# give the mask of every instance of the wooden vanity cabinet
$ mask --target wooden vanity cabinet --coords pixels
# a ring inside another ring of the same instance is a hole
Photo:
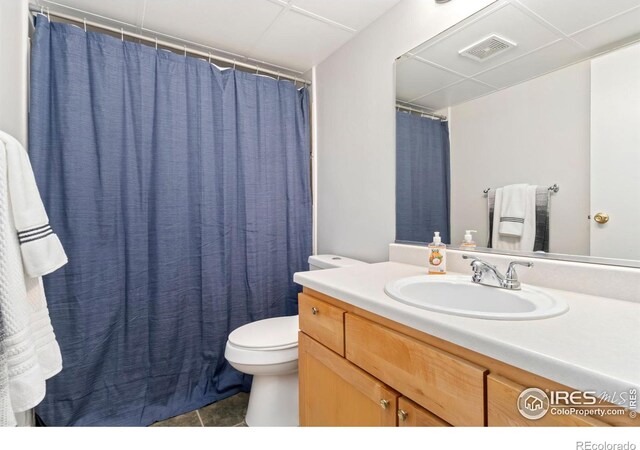
[[[300,294],[299,369],[300,425],[308,426],[450,426],[447,422],[428,410],[427,406],[460,425],[484,425],[484,370],[439,350],[349,313],[337,306],[306,294]],[[396,389],[400,389],[422,405],[400,395]]]
[[[629,414],[596,418],[574,415],[547,415],[536,421],[523,418],[516,406],[518,397],[525,387],[535,387],[545,390],[570,390],[570,388],[369,312],[306,288],[299,298],[300,333],[299,338],[300,424],[306,426],[605,426],[613,425],[639,426],[640,420],[630,418]]]

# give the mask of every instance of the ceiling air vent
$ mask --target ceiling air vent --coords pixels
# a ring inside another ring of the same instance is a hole
[[[460,55],[470,58],[476,61],[483,62],[509,49],[517,46],[518,45],[506,39],[494,34],[459,51]]]

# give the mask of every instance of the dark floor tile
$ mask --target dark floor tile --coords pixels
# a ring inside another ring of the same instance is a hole
[[[196,411],[191,411],[191,412],[181,415],[165,420],[157,422],[150,426],[159,427],[200,427],[202,426],[197,414]]]
[[[249,394],[245,393],[240,393],[202,408],[198,411],[202,419],[204,426],[214,427],[217,426],[234,426],[243,422],[246,414]]]

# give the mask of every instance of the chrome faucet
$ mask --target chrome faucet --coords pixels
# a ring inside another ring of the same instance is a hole
[[[468,255],[462,255],[463,259],[472,259],[471,266],[473,271],[472,280],[474,283],[511,290],[520,290],[521,286],[514,266],[520,265],[527,267],[533,267],[533,263],[521,261],[510,261],[506,274],[502,276],[497,267],[482,260],[476,257]]]

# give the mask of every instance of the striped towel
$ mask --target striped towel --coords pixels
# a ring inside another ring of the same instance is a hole
[[[547,187],[538,187],[536,190],[536,228],[534,248],[533,251],[540,251],[549,252],[549,227],[550,205],[550,193]],[[488,193],[487,198],[488,202],[489,234],[487,247],[492,249],[495,194],[495,190],[491,189]]]

